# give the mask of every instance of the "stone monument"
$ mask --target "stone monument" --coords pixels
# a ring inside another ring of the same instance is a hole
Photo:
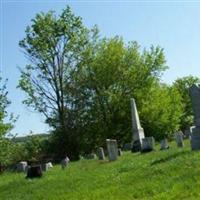
[[[36,165],[34,166],[30,166],[28,169],[27,174],[27,178],[29,178],[42,177],[43,173],[42,175],[42,169],[41,165]]]
[[[177,144],[177,147],[184,147],[183,137],[183,133],[181,132],[177,132],[175,135],[176,140]]]
[[[154,150],[155,146],[155,141],[153,137],[146,137],[142,139],[142,145],[141,152],[149,152],[153,150]]]
[[[17,166],[17,172],[26,172],[27,164],[27,162],[26,161],[22,161],[18,163]]]
[[[117,141],[112,139],[106,139],[107,149],[108,153],[108,157],[109,161],[113,161],[117,160],[118,156],[118,152]]]
[[[118,148],[118,155],[121,156],[122,156],[123,153],[122,152],[121,148]]]
[[[103,147],[99,147],[97,153],[99,161],[100,160],[104,160],[105,158],[104,150]]]
[[[40,166],[42,167],[42,171],[47,171],[54,166],[52,164],[51,162],[46,162],[48,163],[44,163]]]
[[[198,84],[194,84],[190,87],[189,92],[192,104],[193,111],[194,115],[194,122],[195,126],[196,127],[192,128],[191,139],[191,148],[192,150],[196,150],[200,149],[200,85]]]
[[[161,146],[160,150],[164,150],[169,149],[169,147],[167,139],[163,139],[162,141],[161,139]]]
[[[67,167],[70,161],[70,159],[66,156],[65,158],[61,160],[61,168],[64,169]]]
[[[144,131],[142,127],[141,126],[138,113],[137,110],[136,104],[134,99],[132,97],[131,102],[131,106],[132,122],[132,131],[133,137],[132,152],[136,152],[141,151],[142,145],[142,140],[145,136],[144,135]]]

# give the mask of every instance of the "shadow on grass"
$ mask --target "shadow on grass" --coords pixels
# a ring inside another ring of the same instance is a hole
[[[185,151],[181,152],[177,152],[175,153],[160,159],[156,160],[151,163],[151,165],[154,165],[170,161],[171,160],[175,159],[180,156],[191,154],[191,151]]]

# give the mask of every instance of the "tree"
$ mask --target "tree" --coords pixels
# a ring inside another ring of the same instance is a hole
[[[98,146],[105,144],[105,138],[116,138],[120,145],[131,140],[131,121],[130,98],[134,97],[136,101],[141,118],[142,125],[147,131],[147,135],[151,135],[157,138],[168,136],[174,131],[179,128],[179,119],[181,107],[175,107],[174,102],[179,100],[179,95],[176,90],[161,84],[160,78],[162,74],[167,68],[163,49],[159,47],[153,47],[142,51],[137,42],[131,42],[127,44],[119,37],[109,38],[100,38],[98,30],[95,26],[92,30],[86,29],[82,23],[81,18],[74,15],[68,6],[58,17],[52,12],[38,14],[26,30],[26,37],[19,43],[31,63],[21,70],[21,78],[18,86],[27,93],[27,98],[24,103],[45,115],[47,123],[54,128],[51,143],[52,151],[57,154],[63,156],[67,153],[71,156],[77,157],[81,150],[89,153]],[[162,107],[162,101],[166,108]]]
[[[1,77],[0,78],[0,82],[2,85],[2,87],[0,87],[0,150],[1,148],[0,155],[0,171],[2,171],[2,167],[10,162],[9,161],[9,160],[11,152],[11,141],[7,138],[6,137],[9,132],[13,127],[12,120],[13,122],[13,117],[11,114],[10,119],[9,121],[9,118],[7,123],[6,124],[5,119],[10,116],[8,116],[7,110],[6,110],[10,103],[10,102],[7,97],[8,91],[7,93],[6,87],[6,83],[2,83],[3,81]]]
[[[139,108],[141,116],[142,124],[145,131],[145,135],[148,136],[154,136],[155,140],[159,140],[165,137],[171,139],[174,134],[174,132],[179,130],[180,128],[180,119],[183,112],[183,108],[181,103],[181,97],[179,93],[176,89],[165,84],[157,83],[155,83],[146,95],[143,94],[142,106],[140,107]]]
[[[21,77],[19,82],[19,86],[27,95],[27,99],[23,101],[25,104],[42,113],[46,118],[46,122],[56,130],[56,136],[62,147],[66,146],[66,148],[62,148],[63,152],[59,152],[65,155],[67,151],[71,150],[67,147],[70,143],[71,137],[74,135],[70,135],[68,128],[71,127],[69,119],[70,118],[69,114],[70,109],[74,106],[71,95],[73,88],[71,88],[72,74],[78,71],[80,65],[84,64],[85,60],[85,56],[88,45],[89,38],[96,32],[94,31],[89,31],[83,26],[81,18],[74,15],[69,7],[66,7],[58,17],[52,12],[37,14],[31,25],[26,28],[26,37],[18,43],[28,58],[30,63],[23,69],[21,67]]]
[[[141,51],[139,46],[136,42],[132,42],[127,45],[124,43],[122,38],[116,37],[111,39],[104,39],[100,41],[98,50],[92,55],[93,59],[88,65],[82,67],[77,75],[74,88],[78,89],[77,96],[77,101],[79,113],[79,119],[83,137],[82,139],[84,147],[89,152],[96,146],[105,144],[105,138],[116,138],[120,145],[126,142],[130,142],[132,138],[131,129],[131,121],[130,98],[134,97],[136,100],[142,124],[146,131],[147,136],[153,136],[157,139],[170,135],[179,128],[179,119],[182,108],[175,104],[180,98],[178,93],[174,90],[165,86],[160,83],[160,77],[166,68],[164,54],[162,49],[158,47],[152,47],[148,50]]]
[[[200,80],[198,77],[193,76],[189,75],[191,76],[182,77],[184,78],[179,78],[173,83],[173,87],[176,88],[181,96],[181,100],[180,102],[183,106],[184,110],[182,115],[181,118],[181,123],[180,121],[181,126],[181,130],[183,131],[187,128],[193,125],[193,112],[191,102],[191,100],[189,96],[189,88],[194,84],[198,83]]]

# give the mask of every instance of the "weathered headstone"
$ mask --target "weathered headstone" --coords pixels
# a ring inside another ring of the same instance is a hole
[[[37,166],[32,166],[28,168],[27,174],[27,178],[31,178],[42,177],[42,170],[41,165],[35,165]]]
[[[169,147],[167,139],[163,139],[162,141],[161,139],[161,146],[160,150],[164,150],[169,149]]]
[[[86,154],[84,157],[84,159],[96,159],[97,157],[98,156],[94,153],[89,153],[91,154]]]
[[[17,166],[17,172],[26,172],[27,164],[27,162],[26,161],[22,161],[18,163]]]
[[[109,161],[113,161],[117,160],[118,156],[118,152],[117,141],[112,139],[106,139],[107,149],[108,153],[108,157]]]
[[[131,106],[132,122],[132,127],[133,137],[132,152],[136,152],[141,151],[142,144],[142,140],[145,136],[144,135],[144,131],[142,127],[141,126],[138,113],[137,110],[136,104],[134,99],[132,97],[131,102]]]
[[[184,147],[183,137],[183,133],[181,132],[179,132],[175,134],[176,142],[178,147]]]
[[[66,158],[64,158],[61,162],[61,168],[64,169],[66,168],[69,163],[70,159],[66,156]]]
[[[195,126],[196,127],[192,128],[191,141],[191,148],[192,150],[196,150],[200,149],[200,85],[195,84],[190,87],[189,91],[192,104],[193,111],[194,115],[194,122]]]
[[[132,143],[125,143],[123,146],[123,151],[130,151],[132,148]]]
[[[99,147],[98,152],[97,150],[98,159],[100,160],[104,160],[105,158],[104,150],[103,147]]]
[[[50,162],[47,163],[47,164],[49,168],[53,168],[53,164]]]
[[[121,156],[122,156],[123,153],[122,152],[121,148],[118,148],[118,155]]]
[[[153,137],[146,137],[142,139],[142,147],[141,152],[148,152],[154,150],[155,146],[155,141]]]
[[[46,163],[43,163],[41,166],[43,171],[48,171],[49,169],[53,167],[52,163],[50,162]]]

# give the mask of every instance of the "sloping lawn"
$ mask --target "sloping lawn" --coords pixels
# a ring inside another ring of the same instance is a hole
[[[71,162],[69,167],[65,170],[61,170],[60,166],[56,166],[52,169],[45,173],[41,179],[32,179],[34,180],[25,179],[25,174],[21,173],[5,173],[0,176],[0,200],[85,200],[126,200],[139,199],[144,200],[159,199],[157,200],[165,199],[169,200],[200,199],[200,151],[191,152],[190,148],[189,141],[185,141],[186,145],[183,149],[177,148],[174,142],[170,144],[171,148],[169,150],[161,151],[157,150],[153,152],[141,154],[139,153],[125,153],[117,161],[113,162],[93,160],[83,160],[75,162]]]

